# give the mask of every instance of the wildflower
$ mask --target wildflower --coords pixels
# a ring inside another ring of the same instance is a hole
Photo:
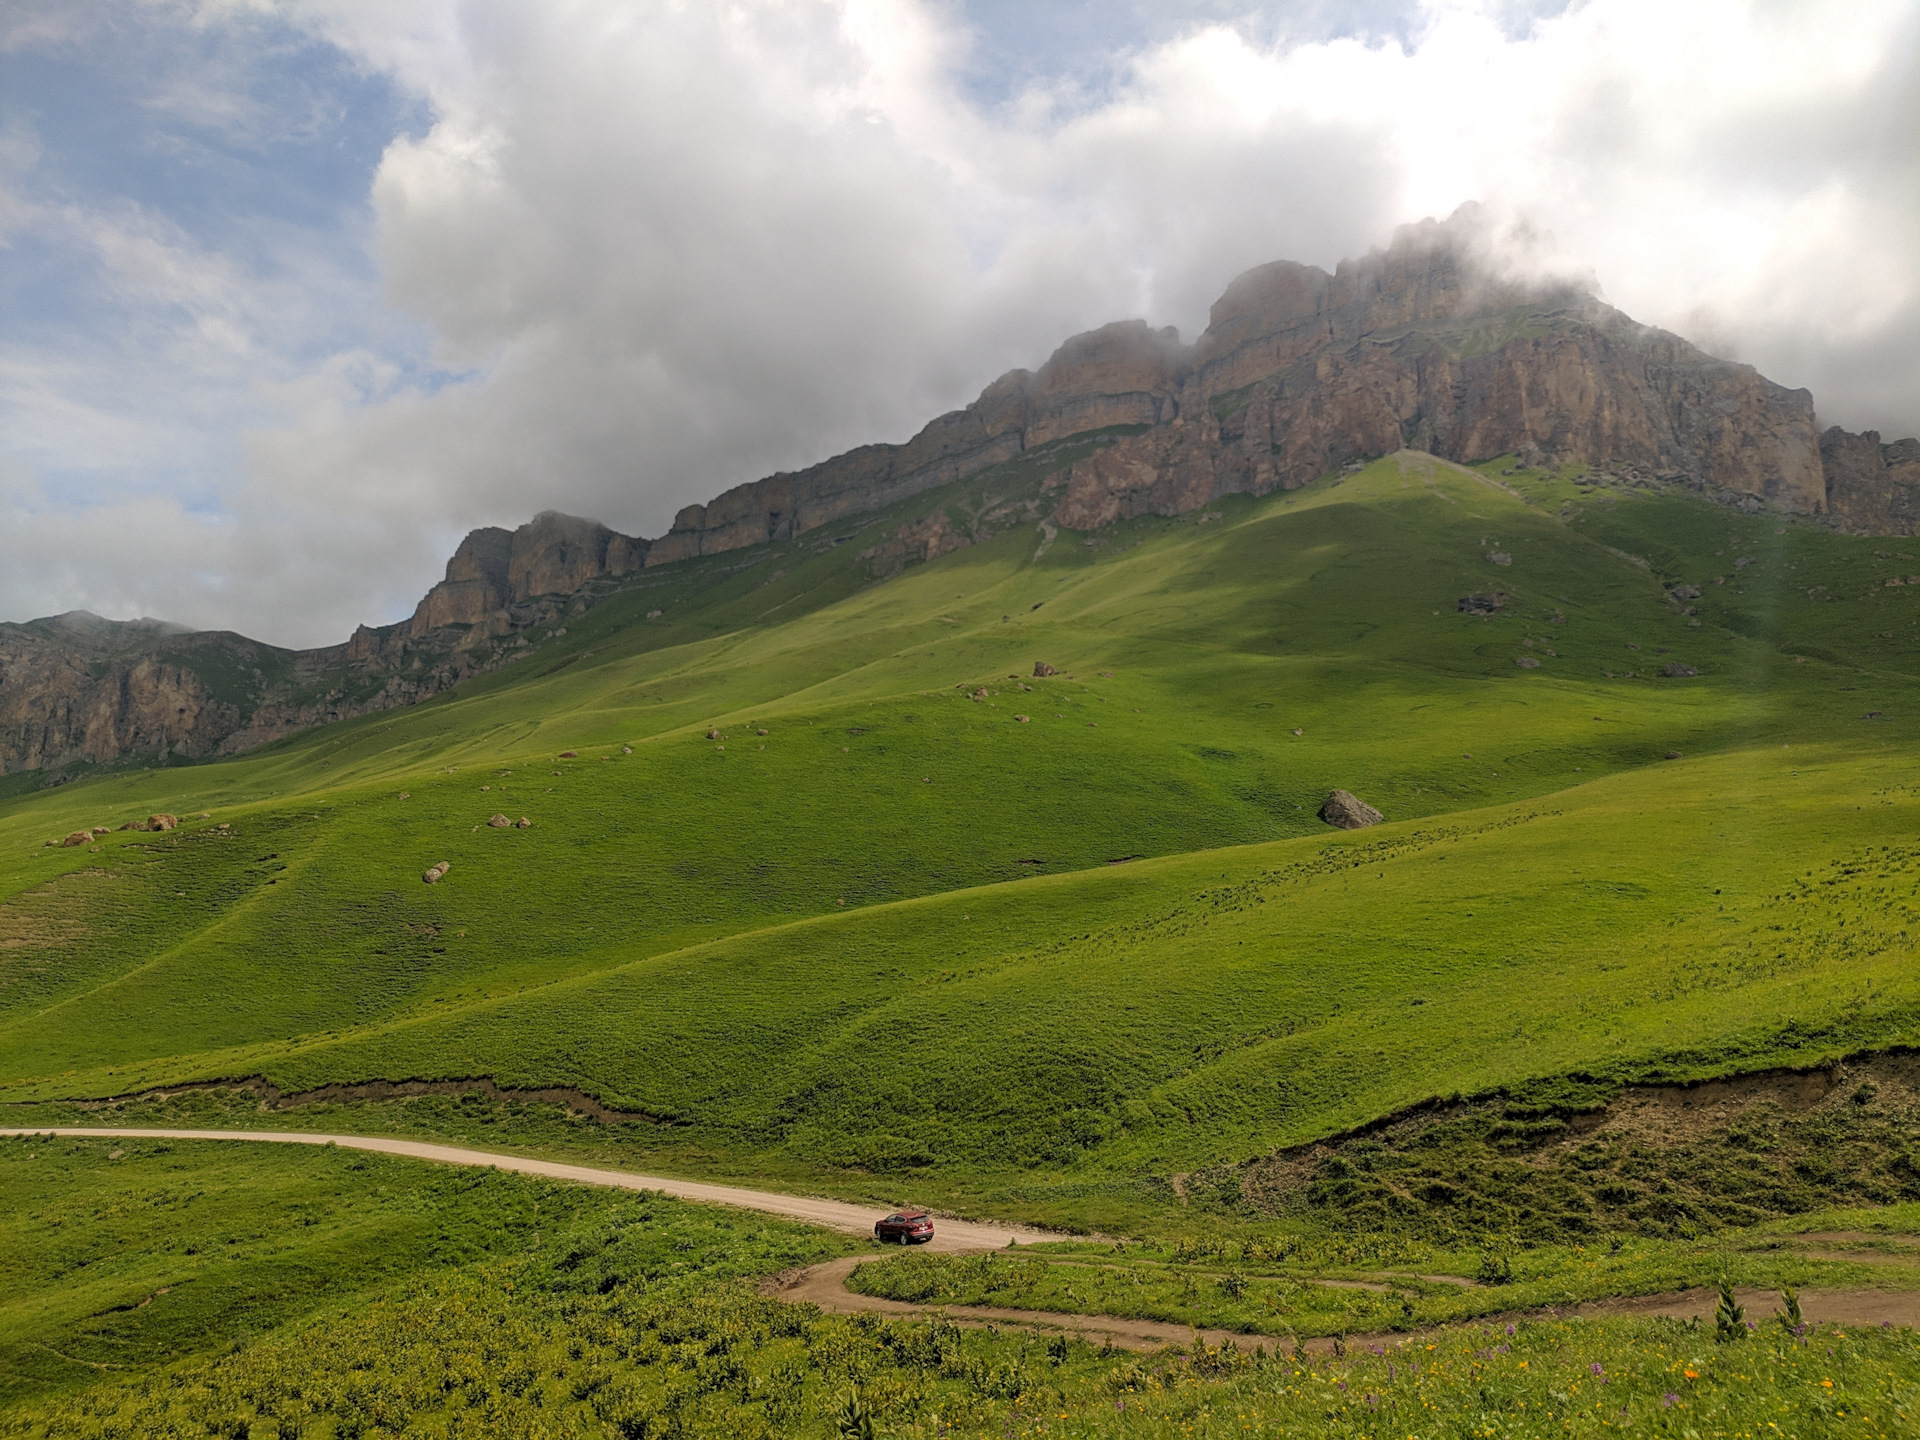
[[[1601,1363],[1597,1362],[1593,1362],[1590,1366],[1590,1373],[1596,1376],[1603,1376],[1605,1372]]]
[[[1823,1388],[1832,1389],[1833,1387],[1833,1382],[1829,1379],[1823,1379],[1822,1384]]]
[[[1663,1397],[1663,1408],[1671,1408],[1677,1401],[1678,1397],[1674,1392],[1668,1391]]]
[[[1505,1332],[1510,1338],[1516,1334],[1516,1328],[1514,1324],[1510,1323],[1506,1327]]]
[[[1683,1372],[1684,1377],[1690,1380],[1698,1379],[1698,1372],[1691,1368],[1685,1368]]]

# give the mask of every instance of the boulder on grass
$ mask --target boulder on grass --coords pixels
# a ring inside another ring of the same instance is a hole
[[[1345,790],[1336,789],[1331,793],[1318,812],[1318,817],[1325,823],[1344,830],[1351,830],[1368,827],[1382,822],[1385,818],[1380,812]]]
[[[66,847],[74,847],[90,844],[92,840],[92,833],[88,830],[80,830],[67,834],[60,843]]]
[[[1699,673],[1696,667],[1677,661],[1669,662],[1662,666],[1660,673],[1664,678],[1679,678],[1696,677]]]
[[[1481,615],[1491,615],[1504,608],[1509,597],[1503,592],[1497,592],[1471,594],[1460,598],[1457,604],[1457,610],[1462,613]]]
[[[441,861],[426,870],[423,874],[423,882],[429,884],[437,884],[450,869],[450,861]]]
[[[492,815],[487,823],[491,828],[509,828],[512,823],[504,814],[497,813]]]
[[[151,815],[148,819],[146,827],[149,831],[169,831],[177,827],[179,823],[177,816],[162,813]]]
[[[526,829],[531,828],[533,822],[527,817],[521,816],[515,824],[515,828]]]
[[[1057,674],[1056,668],[1044,661],[1036,661],[1032,673],[1034,677],[1041,678],[1053,676]]]

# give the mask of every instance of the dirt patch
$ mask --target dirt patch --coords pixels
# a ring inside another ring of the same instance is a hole
[[[1273,1214],[1314,1212],[1353,1226],[1412,1225],[1434,1233],[1487,1232],[1546,1241],[1622,1232],[1684,1237],[1842,1204],[1886,1204],[1920,1199],[1920,1054],[1897,1050],[1802,1070],[1775,1070],[1690,1084],[1611,1087],[1573,1079],[1517,1092],[1421,1105],[1319,1143],[1185,1177],[1184,1190],[1199,1206]]]

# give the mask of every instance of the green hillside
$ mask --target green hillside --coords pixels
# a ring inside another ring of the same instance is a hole
[[[1133,520],[1087,536],[979,519],[1034,499],[1049,458],[1025,459],[831,534],[645,571],[519,663],[415,709],[329,727],[218,765],[108,776],[0,803],[0,1097],[38,1115],[49,1102],[259,1073],[289,1091],[338,1081],[491,1077],[502,1085],[570,1085],[658,1122],[621,1127],[619,1143],[659,1167],[705,1170],[1083,1223],[1111,1223],[1175,1201],[1169,1177],[1327,1135],[1428,1097],[1580,1074],[1599,1083],[1800,1063],[1913,1039],[1916,998],[1904,906],[1916,902],[1911,706],[1920,593],[1882,583],[1919,567],[1913,550],[1677,494],[1402,455],[1292,494],[1226,500],[1198,518]],[[881,580],[865,551],[939,504],[977,544]],[[46,849],[47,838],[165,810],[193,818],[172,834],[109,833],[96,849]],[[1388,825],[1340,835],[1314,815],[1335,786],[1377,805]],[[1462,613],[1461,597],[1499,591],[1497,614]]]

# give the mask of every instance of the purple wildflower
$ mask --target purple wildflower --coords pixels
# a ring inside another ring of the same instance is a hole
[[[1345,1380],[1335,1381],[1337,1386],[1343,1393],[1347,1390],[1347,1386]]]
[[[1605,1372],[1601,1363],[1597,1362],[1593,1362],[1590,1366],[1590,1373],[1595,1376],[1603,1376]]]
[[[1677,1402],[1678,1396],[1673,1392],[1670,1391],[1665,1393],[1663,1400],[1663,1408],[1670,1408]]]
[[[1510,1337],[1514,1336],[1516,1332],[1515,1324],[1509,1323],[1506,1327],[1505,1331],[1506,1335]]]
[[[1368,1393],[1365,1397],[1365,1401],[1370,1408],[1377,1408],[1379,1403],[1379,1397],[1372,1393]]]
[[[1388,1377],[1390,1382],[1396,1379],[1396,1370],[1391,1360],[1388,1365]]]

